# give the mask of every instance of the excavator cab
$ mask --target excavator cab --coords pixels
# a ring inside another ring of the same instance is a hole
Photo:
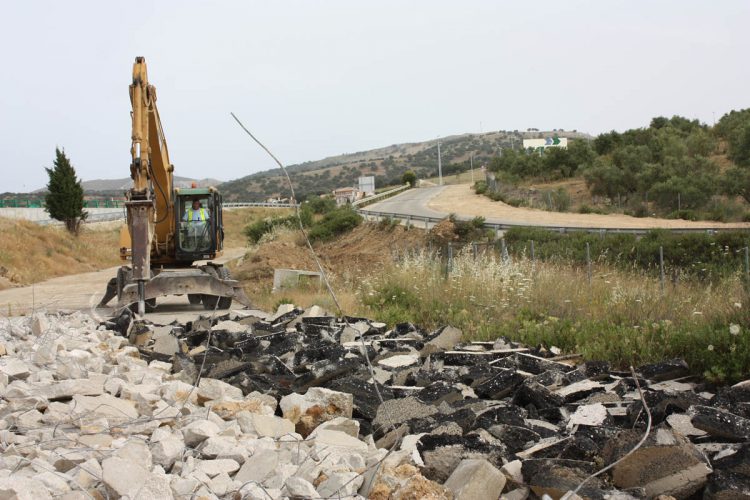
[[[190,263],[198,260],[213,259],[223,246],[222,200],[219,193],[212,188],[192,188],[190,189],[175,190],[176,197],[175,224],[178,229],[176,245],[176,259],[181,262]]]

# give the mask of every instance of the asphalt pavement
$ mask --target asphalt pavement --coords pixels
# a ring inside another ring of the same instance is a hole
[[[437,186],[414,189],[410,189],[385,200],[368,206],[361,210],[365,212],[382,212],[395,213],[419,217],[433,217],[442,218],[447,216],[448,214],[436,211],[426,207],[429,201],[443,190],[445,186]]]

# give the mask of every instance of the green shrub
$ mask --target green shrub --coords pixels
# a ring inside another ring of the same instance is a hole
[[[478,217],[474,217],[471,221],[471,225],[475,228],[481,229],[484,226],[485,222],[485,218],[480,216],[476,216]]]
[[[391,217],[385,217],[381,218],[377,225],[378,229],[386,231],[391,231],[401,223],[398,219]]]
[[[341,207],[325,214],[322,219],[314,223],[309,229],[308,234],[311,241],[323,241],[331,239],[356,227],[362,222],[362,217],[349,207]]]
[[[552,205],[551,209],[560,212],[564,212],[569,210],[571,203],[571,199],[569,193],[564,188],[560,187],[555,191],[551,193]]]
[[[578,232],[565,234],[544,229],[543,228],[512,228],[505,232],[505,239],[511,252],[529,254],[531,241],[535,241],[535,257],[541,260],[568,262],[582,265],[586,263],[585,243],[589,244],[592,259],[626,268],[634,267],[658,273],[659,249],[663,249],[665,265],[669,268],[702,278],[722,277],[735,272],[741,267],[742,249],[749,243],[750,235],[737,231],[722,232],[712,235],[705,233],[678,234],[662,230],[654,230],[639,238],[632,234],[620,233],[609,233],[603,234]]]
[[[308,208],[315,214],[324,214],[330,212],[336,208],[336,204],[335,200],[331,198],[316,196],[309,199],[301,206],[304,208]]]
[[[296,215],[291,215],[283,217],[266,218],[254,222],[244,228],[243,233],[247,237],[250,244],[257,244],[264,235],[271,232],[276,227],[284,226],[289,227],[296,227],[298,223]]]
[[[578,213],[585,214],[604,214],[606,213],[602,210],[598,208],[589,206],[590,205],[584,204],[579,207],[578,212]],[[637,217],[638,215],[633,214]],[[642,216],[648,216],[646,215],[648,214],[644,215]]]
[[[673,211],[667,215],[667,219],[678,219],[694,221],[698,220],[698,214],[693,210],[685,209],[681,210]]]
[[[488,187],[487,182],[482,180],[483,181],[476,181],[474,185],[474,189],[476,194],[485,194],[487,191]]]

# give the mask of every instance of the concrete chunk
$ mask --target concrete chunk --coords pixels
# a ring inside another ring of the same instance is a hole
[[[239,464],[234,460],[230,459],[216,459],[212,460],[202,460],[198,465],[197,469],[212,478],[222,473],[230,474],[236,471],[240,468]]]
[[[377,362],[378,365],[386,368],[391,369],[401,368],[413,365],[419,362],[419,355],[415,353],[416,354],[410,354],[396,355],[392,356],[382,359]]]
[[[207,420],[197,420],[189,424],[181,429],[185,442],[189,446],[196,446],[207,439],[216,435],[220,432],[219,427],[214,422]]]
[[[317,489],[317,493],[323,498],[349,498],[355,495],[364,481],[364,477],[356,472],[335,472],[327,476],[329,477],[321,482]]]
[[[462,331],[459,329],[451,326],[447,326],[438,331],[436,335],[427,339],[420,353],[424,357],[432,353],[453,349],[462,339]]]
[[[119,496],[126,496],[132,498],[136,496],[150,475],[149,471],[138,463],[118,457],[110,457],[103,460],[102,465],[102,481],[108,488]]]
[[[579,406],[569,420],[567,426],[570,429],[577,425],[592,426],[600,426],[604,424],[608,417],[608,412],[606,407],[600,403]]]
[[[239,481],[243,483],[252,482],[262,483],[275,471],[279,464],[279,453],[274,450],[259,450],[246,459],[244,463],[235,476],[235,480]]]
[[[282,492],[286,495],[292,498],[319,499],[320,497],[313,485],[307,481],[297,476],[293,476],[287,479]]]
[[[255,434],[259,437],[265,437],[278,438],[295,432],[295,426],[290,420],[272,415],[264,415],[242,412],[237,420],[243,433]]]
[[[124,420],[137,418],[139,414],[133,402],[114,397],[109,394],[103,394],[99,396],[93,397],[78,395],[74,395],[71,405],[73,413],[89,415],[94,414]]]
[[[38,480],[19,476],[15,476],[0,478],[0,498],[14,499],[19,500],[50,500],[53,498],[44,483]]]
[[[5,374],[9,380],[22,380],[28,378],[31,372],[29,367],[26,363],[19,359],[14,357],[3,358],[3,360],[0,364],[0,373]]]
[[[67,379],[57,383],[45,385],[37,390],[37,394],[51,401],[70,398],[74,395],[97,396],[103,394],[104,388],[102,380],[86,379]]]
[[[223,381],[209,378],[204,378],[199,382],[198,389],[198,403],[202,405],[207,401],[210,401],[226,399],[243,399],[243,395],[242,390]]]
[[[485,459],[463,459],[443,485],[454,493],[454,500],[496,500],[501,494],[506,482],[505,476],[496,468]]]
[[[708,476],[712,471],[705,461],[705,457],[695,446],[682,436],[666,428],[658,428],[651,433],[642,447],[615,466],[612,473],[613,483],[620,488],[643,487],[648,497],[653,498],[660,495],[670,495],[676,498],[687,498],[705,485]],[[641,438],[641,432],[628,430],[621,432],[605,446],[604,457],[610,463],[627,453]]]
[[[308,435],[313,429],[323,422],[339,416],[351,418],[353,411],[353,395],[322,388],[315,387],[308,389],[304,396],[294,393],[284,397],[280,401],[279,405],[285,418],[293,422],[297,432],[304,436]]]

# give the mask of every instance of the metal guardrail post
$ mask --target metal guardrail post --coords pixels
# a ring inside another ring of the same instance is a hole
[[[661,293],[663,297],[665,290],[665,280],[664,265],[663,248],[661,245],[659,248],[659,254],[660,276],[660,281]]]
[[[592,271],[591,264],[590,247],[590,243],[586,241],[586,250],[587,272],[587,276],[588,280],[589,288],[591,288],[592,282]]]
[[[448,242],[448,251],[447,272],[447,276],[452,271],[453,257],[453,247],[452,242]]]

